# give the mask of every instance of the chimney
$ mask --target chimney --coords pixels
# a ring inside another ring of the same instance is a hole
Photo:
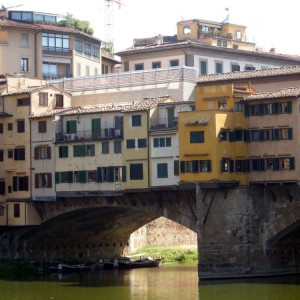
[[[158,34],[160,35],[155,36],[155,45],[159,45],[163,44],[163,35]]]

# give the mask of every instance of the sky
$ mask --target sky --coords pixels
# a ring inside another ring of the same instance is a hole
[[[159,34],[166,35],[176,35],[176,22],[183,20],[200,19],[221,22],[229,15],[229,23],[247,26],[247,41],[256,43],[257,47],[265,51],[275,48],[277,53],[300,55],[300,36],[297,32],[300,28],[298,22],[300,6],[297,0],[274,1],[254,0],[250,1],[234,0],[211,0],[207,1],[191,0],[176,1],[172,0],[121,0],[123,5],[114,4],[110,15],[113,19],[113,26],[110,26],[116,52],[132,47],[134,38],[152,37]],[[20,10],[29,10],[65,15],[69,13],[78,19],[89,21],[91,26],[94,30],[94,36],[105,41],[106,17],[105,0],[52,0],[48,1],[38,0],[0,0],[0,5],[7,7],[19,6],[11,9]]]

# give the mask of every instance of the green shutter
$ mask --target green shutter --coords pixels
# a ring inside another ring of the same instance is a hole
[[[211,172],[211,160],[207,160],[207,172]]]
[[[180,173],[185,173],[186,171],[185,166],[185,164],[186,166],[185,161],[180,161]]]
[[[280,132],[279,128],[275,128],[273,131],[273,139],[275,140],[279,140],[280,138]]]
[[[273,170],[276,171],[280,169],[280,162],[279,158],[273,158]]]
[[[290,170],[294,170],[295,168],[295,158],[294,157],[290,157],[289,162],[290,166]]]
[[[95,119],[93,119],[91,120],[92,124],[92,138],[95,139],[99,139],[97,138],[101,137],[101,119],[99,118]]]
[[[58,184],[60,183],[60,173],[59,172],[55,172],[55,183]]]
[[[258,160],[258,171],[264,171],[265,169],[265,163],[263,158],[259,159]]]
[[[69,183],[73,183],[73,172],[72,171],[68,171],[67,174],[67,182]]]
[[[86,171],[79,171],[79,182],[82,183],[86,183],[87,181],[87,175]]]
[[[292,102],[287,102],[287,113],[292,113]]]
[[[250,172],[250,161],[251,160],[247,159],[245,160],[244,169],[245,172]]]
[[[279,103],[272,103],[272,114],[278,114],[279,108]]]
[[[70,120],[66,122],[66,130],[68,134],[77,133],[77,121],[75,120]]]
[[[197,160],[193,160],[192,163],[192,167],[193,173],[198,173],[199,171],[199,161]]]
[[[114,178],[115,180],[114,176],[115,174],[114,170],[115,172],[115,167],[108,167],[108,180],[106,181],[110,182],[114,182],[115,181]]]
[[[79,145],[73,145],[73,157],[79,157]]]
[[[244,116],[247,117],[249,116],[249,110],[250,112],[249,108],[249,105],[248,104],[244,104]]]
[[[159,139],[158,138],[154,138],[153,141],[153,147],[155,148],[159,147]]]
[[[243,137],[245,142],[249,142],[250,140],[250,134],[249,130],[244,130],[243,133]]]
[[[122,166],[122,182],[126,182],[127,177],[126,174],[126,166]]]
[[[171,137],[167,137],[166,140],[166,147],[171,147]]]
[[[226,161],[226,159],[222,159],[221,162],[221,172],[225,172],[225,167],[227,159]]]
[[[233,173],[234,171],[234,160],[230,160],[230,173]]]
[[[102,175],[102,167],[97,167],[96,174],[96,182],[100,182],[99,183],[103,182]]]
[[[264,130],[259,130],[259,141],[264,141]]]
[[[178,160],[174,160],[174,176],[179,176],[179,161]]]
[[[293,139],[293,129],[292,128],[288,128],[288,139],[291,140]]]

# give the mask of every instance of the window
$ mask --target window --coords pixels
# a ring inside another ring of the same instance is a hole
[[[161,68],[161,62],[160,61],[158,62],[152,62],[152,69]]]
[[[20,99],[17,99],[17,106],[29,106],[30,104],[30,98],[24,98]]]
[[[154,148],[161,147],[171,147],[171,137],[165,137],[161,138],[154,138],[153,141],[153,146]]]
[[[135,147],[135,139],[129,139],[127,140],[126,141],[126,148],[129,149],[134,149]]]
[[[98,167],[96,173],[96,181],[101,183],[102,182],[120,182],[118,181],[126,182],[126,167],[122,167],[116,166],[118,167],[112,166],[108,166],[110,167]]]
[[[130,164],[130,180],[142,180],[143,178],[143,164],[141,163],[137,163],[135,164]]]
[[[210,172],[210,167],[211,161],[207,160],[200,160],[199,163],[199,171],[202,172]]]
[[[255,70],[255,67],[251,66],[247,65],[249,66],[246,65],[245,67],[245,71]]]
[[[13,191],[28,191],[28,176],[13,176]]]
[[[190,132],[190,143],[204,143],[204,131],[196,131],[194,132]]]
[[[221,100],[223,101],[218,101],[218,109],[225,110],[227,109],[227,101]]]
[[[141,115],[132,115],[132,127],[136,127],[141,126]]]
[[[225,40],[223,40],[223,47],[226,48],[227,46],[227,41]]]
[[[13,129],[13,123],[9,123],[7,124],[8,126],[7,125],[8,131],[12,131]]]
[[[109,141],[103,141],[102,144],[102,154],[109,154]]]
[[[174,67],[179,66],[179,60],[177,59],[173,59],[175,60],[170,60],[170,65],[169,63],[170,67]]]
[[[77,133],[77,121],[75,120],[70,120],[66,122],[66,130],[67,134],[73,134]]]
[[[48,106],[48,93],[39,93],[39,105],[42,106]]]
[[[243,141],[244,139],[244,131],[242,130],[236,129],[238,130],[234,130],[234,141]]]
[[[288,158],[279,158],[279,165],[281,170],[292,170],[296,167],[295,166],[294,158],[290,157]]]
[[[239,46],[237,44],[233,44],[232,47],[234,50],[238,50]]]
[[[80,157],[95,156],[95,145],[91,144],[89,145],[74,145],[73,148],[73,156],[76,157]]]
[[[35,147],[34,150],[34,158],[35,160],[46,159],[51,159],[51,147],[47,146],[43,146],[41,147]]]
[[[231,72],[236,72],[240,71],[240,66],[237,64],[232,64],[231,67]]]
[[[17,148],[15,149],[14,150],[14,160],[25,160],[25,148]]]
[[[186,35],[190,34],[191,32],[191,30],[190,26],[187,25],[183,27],[183,34]]]
[[[6,194],[5,185],[5,181],[4,180],[0,180],[0,195],[5,195]]]
[[[14,206],[14,218],[19,218],[20,216],[20,204],[19,203],[15,203]]]
[[[35,188],[51,188],[52,186],[52,173],[36,173],[35,176]]]
[[[21,58],[21,71],[24,72],[28,72],[29,70],[29,59],[27,58]]]
[[[207,75],[207,61],[203,60],[200,60],[200,74],[203,75]]]
[[[95,182],[96,180],[96,171],[92,170],[94,171],[87,171],[87,181],[90,182]]]
[[[47,129],[47,121],[38,121],[38,132],[41,133],[46,133]]]
[[[216,68],[216,73],[218,74],[223,73],[223,64],[220,62],[216,62],[216,66],[215,64]]]
[[[2,150],[0,150],[0,161],[3,161],[4,159],[4,151]]]
[[[221,162],[221,172],[229,172],[230,160],[228,159],[222,159]]]
[[[20,47],[27,48],[29,47],[29,42],[28,33],[21,33],[21,36]]]
[[[236,160],[235,165],[236,163],[236,171],[237,173],[246,171],[244,169],[244,160]]]
[[[7,154],[9,159],[13,159],[13,157],[14,151],[12,150],[8,150]]]
[[[220,47],[222,46],[222,40],[218,39],[217,42],[217,46]]]
[[[3,123],[0,123],[0,134],[3,134]]]
[[[57,172],[56,175],[56,183],[72,183],[73,181],[73,173],[72,171],[69,171],[65,172]],[[59,180],[60,178],[60,182]]]
[[[59,146],[59,158],[64,158],[68,157],[68,146]]]
[[[135,71],[137,71],[144,70],[144,64],[142,63],[137,63],[139,64],[135,64]]]
[[[221,130],[220,133],[220,140],[223,141],[228,141],[229,139],[229,131],[227,130]]]
[[[240,40],[239,41],[242,39],[242,35],[241,31],[236,31],[236,40]]]
[[[242,110],[242,103],[238,102],[234,102],[234,111],[236,111],[241,112]]]
[[[121,141],[114,141],[114,153],[117,154],[121,153],[122,152],[122,148],[121,148],[122,146]]]
[[[56,94],[55,97],[56,102],[55,105],[56,108],[60,108],[64,107],[64,96],[61,94]]]
[[[25,121],[23,120],[17,120],[17,132],[20,133],[24,133],[25,131]]]
[[[138,139],[138,148],[146,148],[147,146],[147,139]]]
[[[168,178],[168,164],[166,163],[158,163],[157,166],[157,178]]]
[[[61,34],[47,33],[43,33],[42,36],[42,50],[46,51],[63,52],[67,52],[69,51],[69,47],[70,41],[69,35]]]

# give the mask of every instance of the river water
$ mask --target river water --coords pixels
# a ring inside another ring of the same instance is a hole
[[[80,300],[151,300],[162,300],[166,299],[177,300],[191,300],[195,299],[206,300],[300,300],[300,277],[291,276],[287,277],[278,277],[271,279],[265,279],[214,281],[208,281],[202,282],[198,286],[198,281],[197,266],[192,266],[164,265],[159,268],[124,270],[106,270],[64,275],[52,274],[33,280],[12,281],[6,280],[0,280],[0,300]]]

